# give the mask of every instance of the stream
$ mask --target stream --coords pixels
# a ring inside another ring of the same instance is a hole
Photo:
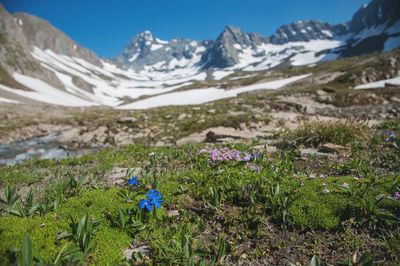
[[[59,133],[52,133],[46,136],[36,137],[25,140],[7,144],[0,144],[0,165],[7,166],[13,165],[20,162],[30,159],[60,159],[62,158],[79,156],[87,152],[89,150],[73,150],[75,151],[68,150],[62,147],[57,141]]]

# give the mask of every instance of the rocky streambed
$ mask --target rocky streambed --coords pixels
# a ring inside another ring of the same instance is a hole
[[[65,158],[71,156],[80,156],[89,152],[97,150],[94,148],[90,148],[70,149],[59,142],[60,132],[54,132],[44,136],[35,137],[20,141],[4,144],[0,144],[0,165],[13,165],[19,162],[30,159],[58,159]]]

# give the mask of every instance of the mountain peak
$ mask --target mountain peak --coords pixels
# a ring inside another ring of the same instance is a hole
[[[344,26],[341,27],[322,22],[319,20],[299,20],[289,24],[283,25],[269,38],[270,42],[274,44],[282,44],[290,42],[307,42],[311,40],[315,40],[320,39],[322,40],[331,39],[336,35],[343,33],[344,29]]]
[[[366,4],[359,9],[354,15],[349,25],[349,31],[353,33],[357,33],[367,28],[371,28],[386,24],[386,28],[391,26],[400,20],[400,1],[396,0],[372,0],[370,3]]]

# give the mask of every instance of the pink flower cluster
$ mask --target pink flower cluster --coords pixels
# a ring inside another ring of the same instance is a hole
[[[224,161],[246,161],[244,162],[250,161],[259,157],[258,153],[254,154],[250,153],[247,153],[242,156],[240,151],[233,149],[226,148],[222,148],[220,149],[214,149],[208,152],[209,156],[210,162],[213,163]]]

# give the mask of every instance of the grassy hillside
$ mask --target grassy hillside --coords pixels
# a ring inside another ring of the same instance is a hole
[[[7,265],[21,261],[49,264],[132,265],[267,265],[306,265],[320,261],[322,265],[398,265],[400,261],[399,252],[400,223],[399,120],[390,120],[374,129],[355,121],[306,123],[296,130],[272,137],[278,148],[277,152],[268,152],[260,141],[220,144],[203,144],[156,148],[134,145],[110,148],[78,158],[32,161],[0,169],[0,180],[2,184],[0,228],[0,264]],[[23,197],[17,197],[14,187],[18,187]],[[163,195],[154,198],[153,188]],[[145,202],[151,210],[146,209]]]

